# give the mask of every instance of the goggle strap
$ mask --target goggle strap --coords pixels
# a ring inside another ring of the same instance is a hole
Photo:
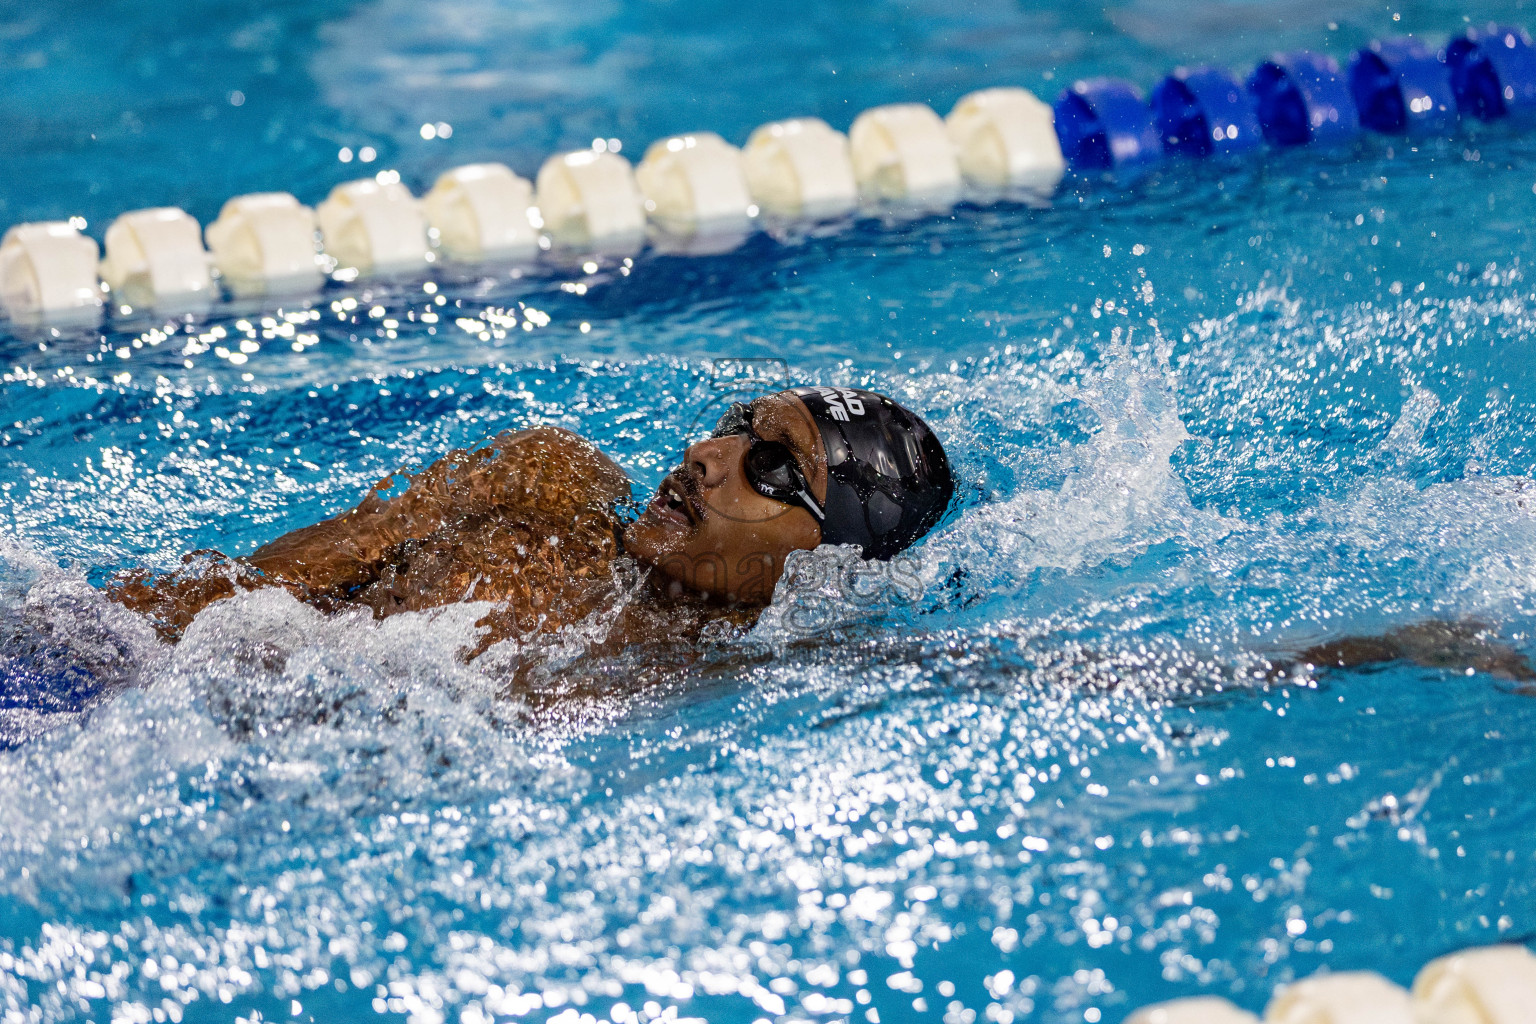
[[[806,507],[819,522],[825,520],[825,515],[820,507],[811,495],[806,490],[799,490],[796,494]]]

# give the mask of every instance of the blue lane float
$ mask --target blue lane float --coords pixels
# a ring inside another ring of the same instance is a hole
[[[1310,51],[1295,51],[1276,55],[1260,64],[1248,78],[1247,86],[1255,101],[1259,121],[1265,137],[1273,145],[1284,147],[1310,144],[1336,144],[1349,141],[1359,133],[1359,117],[1339,65],[1330,57]]]
[[[1427,134],[1448,130],[1456,119],[1456,101],[1452,90],[1450,70],[1438,57],[1412,37],[1373,42],[1353,55],[1348,73],[1351,92],[1363,127],[1385,134]]]
[[[1262,138],[1251,95],[1226,71],[1212,66],[1194,69],[1178,68],[1154,88],[1150,101],[1164,152],[1198,158],[1239,153],[1257,146]]]
[[[1063,154],[1074,171],[1085,172],[1110,170],[1132,172],[1155,164],[1162,156],[1160,138],[1150,110],[1137,89],[1129,83],[1117,79],[1099,78],[1076,83],[1060,95],[1053,107],[1056,129]]]
[[[1481,29],[1469,29],[1463,37],[1451,41],[1444,52],[1444,60],[1449,69],[1452,88],[1460,115],[1487,121],[1517,113],[1526,114],[1536,111],[1536,50],[1529,35],[1520,27],[1489,25]]]

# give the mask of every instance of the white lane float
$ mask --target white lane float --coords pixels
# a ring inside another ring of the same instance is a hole
[[[865,111],[854,120],[849,132],[852,164],[862,197],[874,203],[929,207],[948,205],[961,194],[962,177],[955,149],[944,123],[932,109],[923,104],[907,103],[877,107]]]
[[[217,219],[206,227],[204,234],[216,267],[235,294],[281,294],[317,288],[323,280],[316,243],[316,222],[314,212],[289,193],[252,193],[227,200]]]
[[[823,219],[844,215],[857,207],[858,191],[847,137],[818,118],[806,117],[768,123],[754,130],[742,152],[743,166],[751,197],[765,214],[786,219]]]
[[[1418,1024],[1411,999],[1407,991],[1375,972],[1357,971],[1314,975],[1281,989],[1270,1001],[1263,1017],[1265,1024]]]
[[[1253,1014],[1239,1008],[1225,999],[1207,996],[1181,999],[1152,1005],[1138,1010],[1127,1019],[1125,1024],[1259,1024],[1259,1018]]]
[[[115,300],[131,305],[176,306],[186,309],[201,308],[210,303],[215,296],[210,257],[203,245],[201,228],[197,221],[180,208],[168,207],[139,210],[121,214],[108,228],[105,235],[105,256],[98,269],[102,280],[111,288]]]
[[[1052,108],[1025,89],[1012,87],[983,89],[961,98],[944,121],[962,173],[971,185],[994,191],[1021,189],[1045,195],[1053,191],[1065,173],[1066,164],[1055,128]]]
[[[697,132],[659,140],[649,146],[634,173],[648,218],[660,228],[674,235],[736,234],[748,229],[756,212],[743,169],[741,151],[713,132]]]
[[[99,314],[103,299],[97,276],[98,245],[66,221],[23,223],[12,227],[0,239],[0,302],[12,318],[62,320],[90,319]]]
[[[397,180],[366,178],[338,184],[315,210],[326,250],[344,268],[356,268],[360,274],[406,272],[421,268],[428,260],[429,247],[426,220],[420,205],[407,188]]]
[[[436,231],[438,244],[445,257],[460,262],[527,259],[538,252],[538,232],[530,215],[533,204],[533,185],[501,163],[479,163],[455,168],[441,175],[422,201],[431,231]]]
[[[1523,946],[1503,945],[1468,950],[1442,957],[1425,966],[1414,981],[1412,993],[1419,1020],[1425,1024],[1523,1024],[1536,1019],[1536,955]]]
[[[565,248],[589,248],[615,253],[637,250],[644,238],[645,222],[642,200],[629,162],[613,152],[585,150],[549,157],[536,175],[536,199],[543,223],[553,242]]]

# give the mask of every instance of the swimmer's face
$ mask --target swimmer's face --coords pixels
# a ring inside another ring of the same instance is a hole
[[[643,514],[623,534],[628,553],[666,573],[677,587],[732,601],[767,603],[791,551],[815,548],[822,540],[819,525],[807,509],[764,496],[749,483],[744,466],[751,438],[745,433],[703,440],[686,448],[683,464],[665,479]],[[793,393],[783,392],[753,401],[751,431],[760,440],[781,443],[790,449],[818,504],[825,502],[827,483],[826,459],[820,433],[804,404]]]

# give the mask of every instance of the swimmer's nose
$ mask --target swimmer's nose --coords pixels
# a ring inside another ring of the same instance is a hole
[[[721,485],[728,477],[732,466],[739,460],[739,449],[743,441],[738,435],[718,438],[711,438],[692,445],[685,451],[685,465],[688,472],[702,489],[712,489]]]

